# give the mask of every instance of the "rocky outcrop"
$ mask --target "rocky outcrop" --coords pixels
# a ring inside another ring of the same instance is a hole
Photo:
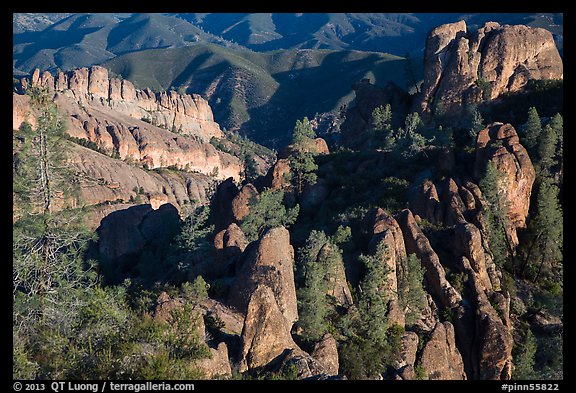
[[[282,355],[287,351],[298,348],[290,335],[290,331],[292,323],[287,320],[277,303],[275,294],[269,287],[263,284],[258,284],[250,294],[246,315],[241,337],[242,341],[242,348],[241,353],[242,363],[241,370],[260,368],[265,366]]]
[[[212,265],[206,268],[206,275],[213,277],[220,277],[234,274],[234,266],[242,254],[248,244],[243,232],[235,223],[231,223],[228,228],[217,233],[214,239],[214,249],[215,257]]]
[[[326,142],[323,138],[314,138],[311,142],[304,150],[312,153],[315,155],[324,155],[330,153],[328,146]],[[295,151],[294,146],[290,144],[283,149],[278,155],[278,159],[286,159],[290,157]]]
[[[414,368],[416,360],[418,348],[419,338],[415,332],[407,331],[401,336],[400,345],[400,350],[399,359],[395,365],[398,375],[404,380],[411,380],[416,379],[415,371]]]
[[[419,109],[425,114],[433,114],[441,111],[446,114],[457,113],[464,106],[487,99],[493,99],[506,92],[513,92],[521,89],[532,79],[540,80],[563,79],[563,64],[551,33],[543,28],[535,28],[522,25],[500,25],[494,22],[488,22],[476,31],[468,31],[465,21],[460,21],[439,26],[430,32],[427,39],[424,60],[424,77],[419,105]]]
[[[311,355],[320,365],[325,373],[329,375],[338,375],[339,365],[339,361],[337,347],[337,343],[332,334],[326,333],[319,342],[315,345]]]
[[[409,200],[410,207],[414,214],[432,223],[437,223],[442,222],[444,214],[444,206],[441,204],[437,189],[433,182],[429,180],[426,180],[418,185],[415,190],[411,194]]]
[[[472,299],[475,310],[475,325],[472,329],[476,332],[470,350],[475,355],[472,360],[473,378],[478,379],[510,379],[511,373],[511,354],[513,342],[509,317],[509,295],[497,292],[493,292],[485,289],[477,274],[466,257],[461,257],[460,262],[463,271],[467,273],[469,286],[472,293]]]
[[[126,115],[111,108],[95,104],[91,101],[83,103],[78,101],[72,96],[57,91],[54,100],[66,122],[66,133],[71,137],[85,141],[95,150],[107,155],[150,169],[165,167],[172,167],[192,173],[203,173],[217,179],[232,177],[237,181],[241,179],[242,165],[236,157],[217,150],[210,143],[204,143],[196,137],[180,135]],[[34,125],[37,121],[25,95],[13,94],[14,129],[18,129],[25,120]]]
[[[428,379],[433,380],[462,380],[467,379],[464,370],[462,358],[456,346],[453,325],[448,321],[443,323],[438,323],[433,331],[429,340],[424,346],[417,365],[422,367]]]
[[[211,212],[212,218],[215,224],[215,231],[218,232],[227,228],[233,221],[233,217],[231,212],[232,208],[232,202],[239,192],[238,188],[234,182],[234,178],[228,178],[217,186],[214,197],[211,204]]]
[[[280,227],[267,230],[258,241],[252,243],[247,247],[242,256],[235,281],[230,290],[227,302],[242,312],[246,312],[251,295],[260,284],[264,285],[272,290],[280,311],[291,326],[298,318],[294,274],[294,252],[290,242],[290,235],[287,229]]]
[[[250,204],[254,198],[258,197],[258,192],[252,184],[248,183],[241,188],[239,193],[232,199],[231,204],[231,209],[232,219],[234,223],[240,224],[244,218],[249,214],[249,210]]]
[[[381,262],[386,265],[388,273],[382,288],[384,292],[388,294],[388,317],[392,323],[404,327],[405,323],[405,315],[398,300],[398,282],[405,273],[406,251],[402,231],[394,218],[383,210],[379,208],[369,211],[364,219],[364,224],[372,224],[367,226],[372,228],[371,232],[373,233],[369,246],[370,252],[374,254],[379,246],[384,247],[385,251]]]
[[[76,172],[80,187],[76,206],[82,206],[100,210],[104,203],[108,202],[141,203],[152,203],[151,197],[159,207],[161,202],[172,204],[182,213],[188,206],[198,203],[203,204],[207,203],[213,191],[215,180],[207,176],[199,173],[166,172],[160,173],[144,170],[78,145],[71,143],[68,158],[69,166]],[[100,221],[96,215],[93,219],[88,212],[86,217],[87,224],[93,228],[97,227]]]
[[[209,298],[204,298],[199,305],[206,317],[210,317],[222,323],[222,325],[218,328],[225,334],[240,336],[244,322],[244,316],[233,309],[216,300]]]
[[[277,190],[282,189],[290,185],[289,177],[291,169],[289,159],[286,158],[282,159],[279,158],[273,166],[269,170],[264,179],[262,188],[270,188],[273,190]]]
[[[137,119],[146,119],[153,124],[178,132],[183,135],[197,136],[207,143],[211,137],[219,138],[223,136],[218,124],[214,122],[212,110],[206,100],[196,94],[179,94],[174,91],[155,93],[148,89],[136,89],[130,81],[110,77],[107,69],[99,66],[93,66],[89,68],[81,68],[64,73],[60,72],[55,79],[50,73],[45,72],[40,76],[36,69],[30,81],[30,86],[40,86],[45,87],[52,91],[61,92],[84,104],[105,107]]]
[[[397,214],[396,219],[402,231],[407,254],[415,254],[420,260],[425,268],[425,274],[432,296],[439,301],[442,307],[455,308],[459,307],[462,297],[454,288],[446,278],[446,273],[437,254],[432,248],[429,241],[417,224],[411,211],[406,209]]]
[[[230,378],[232,375],[232,370],[230,364],[228,348],[224,341],[218,344],[217,348],[209,348],[210,353],[210,357],[194,361],[192,364],[202,372],[205,379],[226,378]]]
[[[511,124],[493,123],[478,133],[474,171],[474,175],[478,180],[482,178],[489,161],[494,164],[502,179],[499,185],[499,192],[508,204],[508,217],[512,228],[506,228],[514,247],[519,243],[515,229],[525,227],[530,204],[531,189],[535,179],[535,170],[525,148],[521,145],[516,131]]]

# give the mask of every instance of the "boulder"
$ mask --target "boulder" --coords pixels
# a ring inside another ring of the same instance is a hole
[[[525,227],[529,209],[532,186],[536,177],[534,168],[526,150],[519,142],[517,132],[511,124],[493,123],[478,133],[476,154],[474,166],[474,175],[478,181],[484,176],[488,162],[492,162],[503,179],[499,186],[499,191],[508,204],[508,217],[512,227],[506,229],[514,246],[518,244],[516,229]]]
[[[241,354],[242,364],[240,370],[242,372],[248,369],[257,369],[267,365],[290,350],[298,348],[291,336],[290,331],[292,323],[286,319],[277,302],[276,297],[272,289],[264,284],[258,284],[250,294],[241,336],[242,344]]]
[[[463,380],[467,379],[464,369],[462,358],[455,344],[454,327],[450,322],[443,322],[436,325],[429,340],[423,347],[418,363],[424,370],[429,380]]]
[[[283,159],[279,158],[273,166],[269,170],[265,177],[263,184],[263,187],[270,188],[273,190],[279,190],[289,186],[290,184],[289,178],[290,174],[290,163],[289,159],[285,158]]]
[[[193,365],[201,371],[206,379],[223,378],[232,378],[232,372],[229,359],[229,355],[227,345],[223,342],[218,344],[217,348],[209,348],[210,356],[211,357],[193,361]]]
[[[235,223],[231,223],[228,228],[217,233],[214,239],[215,256],[213,266],[207,267],[206,274],[213,277],[220,277],[228,275],[233,275],[234,271],[234,267],[237,261],[242,254],[248,244],[248,243],[241,229]]]
[[[326,333],[319,342],[315,344],[313,351],[310,355],[319,363],[325,373],[329,375],[338,375],[339,365],[339,360],[337,348],[337,343],[332,334]]]
[[[235,223],[240,224],[244,218],[249,214],[249,210],[251,201],[258,196],[258,192],[252,184],[248,183],[242,187],[239,193],[232,199],[231,206],[231,210],[232,218]]]
[[[296,295],[294,276],[294,253],[293,248],[290,244],[290,235],[287,229],[280,227],[268,229],[258,241],[251,243],[245,250],[241,258],[238,273],[229,293],[228,302],[242,312],[246,312],[252,293],[259,285],[265,285],[272,291],[281,312],[291,326],[298,319]]]

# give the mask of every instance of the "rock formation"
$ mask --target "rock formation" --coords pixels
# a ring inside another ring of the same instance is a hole
[[[212,266],[208,266],[206,269],[206,275],[210,277],[219,277],[227,275],[233,275],[234,271],[234,267],[237,261],[248,244],[243,232],[235,223],[231,223],[228,228],[217,233],[216,234],[214,240],[215,256]]]
[[[513,92],[521,89],[532,79],[540,80],[563,79],[563,64],[551,33],[543,28],[536,28],[520,25],[500,25],[494,22],[488,22],[476,31],[468,31],[465,21],[442,25],[432,30],[428,35],[424,58],[424,78],[419,105],[419,109],[425,114],[444,113],[458,113],[459,109],[469,104],[480,102],[484,99],[493,99],[506,92]]]
[[[77,206],[92,206],[94,210],[101,210],[116,205],[105,205],[104,202],[115,202],[122,201],[126,204],[133,203],[140,197],[140,203],[151,203],[150,198],[172,204],[182,212],[185,207],[197,203],[203,204],[207,203],[214,187],[215,180],[205,175],[199,173],[169,172],[158,173],[142,169],[99,153],[93,150],[71,143],[68,158],[70,165],[77,172],[80,186]],[[99,219],[89,217],[91,213],[87,213],[86,222],[92,228],[99,226]]]
[[[418,363],[423,369],[428,379],[435,380],[460,380],[467,379],[464,370],[462,359],[456,346],[454,334],[454,328],[450,322],[438,323],[433,331],[429,340],[423,348]]]
[[[280,227],[267,230],[259,240],[250,244],[245,250],[242,256],[235,281],[230,290],[228,302],[242,312],[246,312],[251,295],[259,284],[265,285],[271,289],[281,312],[291,326],[298,318],[294,277],[294,252],[290,242],[290,235],[287,229]]]
[[[33,73],[30,86],[40,86],[56,92],[61,92],[84,104],[105,107],[137,119],[146,119],[153,124],[172,130],[176,130],[183,135],[195,135],[207,143],[213,136],[219,138],[223,136],[218,124],[214,122],[212,110],[206,100],[196,94],[179,94],[173,91],[156,93],[147,88],[143,90],[138,89],[129,81],[110,77],[107,69],[99,66],[93,66],[89,68],[81,68],[64,73],[60,71],[55,78],[49,73],[45,71],[40,77],[38,69]]]
[[[514,246],[518,244],[516,229],[525,227],[529,208],[532,186],[536,177],[534,168],[526,150],[520,143],[516,131],[511,124],[493,123],[478,133],[474,171],[474,175],[478,180],[482,178],[485,172],[488,162],[493,162],[502,180],[499,185],[499,191],[507,203],[508,207],[508,217],[512,227],[506,229]]]
[[[244,364],[241,370],[258,368],[265,366],[283,354],[288,350],[298,348],[291,336],[290,331],[292,323],[287,320],[277,304],[276,297],[272,290],[267,286],[263,284],[258,284],[250,294],[246,314],[244,325],[242,331],[242,347],[241,356]]]
[[[211,357],[193,361],[194,367],[198,368],[204,375],[204,379],[226,378],[230,378],[232,375],[232,370],[230,364],[228,348],[224,341],[218,344],[217,348],[209,348],[210,356]]]
[[[417,224],[411,211],[406,209],[398,214],[396,218],[402,231],[406,249],[406,252],[410,254],[415,253],[420,260],[425,268],[425,275],[433,297],[439,301],[442,307],[455,308],[459,307],[462,299],[461,295],[454,288],[446,278],[446,274],[438,256],[431,246],[429,241]]]
[[[405,323],[405,317],[404,312],[401,308],[398,297],[398,281],[405,272],[406,251],[402,232],[396,220],[382,209],[379,208],[370,210],[364,220],[364,222],[371,225],[373,235],[370,241],[369,248],[371,253],[375,253],[378,245],[382,244],[385,248],[385,252],[381,262],[386,265],[388,273],[382,289],[389,294],[388,306],[388,317],[391,323],[404,327]]]

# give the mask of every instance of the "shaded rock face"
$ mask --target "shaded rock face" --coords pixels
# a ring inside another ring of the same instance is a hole
[[[219,138],[223,136],[218,124],[214,122],[212,110],[206,100],[198,95],[179,94],[174,91],[155,93],[148,89],[136,89],[130,81],[110,78],[107,69],[99,66],[93,66],[89,68],[82,68],[64,73],[60,73],[54,78],[50,73],[46,72],[39,76],[36,70],[33,74],[30,85],[47,87],[49,90],[63,92],[76,97],[79,101],[110,108],[117,112],[139,119],[146,118],[153,124],[157,124],[169,129],[179,130],[184,135],[194,135],[208,142],[212,136]]]
[[[298,318],[293,266],[294,266],[294,252],[290,242],[290,235],[287,229],[280,227],[270,229],[257,241],[250,244],[245,250],[241,258],[239,269],[235,281],[230,290],[227,302],[242,312],[246,311],[252,293],[259,284],[265,285],[271,289],[281,312],[291,326]]]
[[[462,358],[455,344],[454,328],[450,322],[445,322],[437,324],[429,340],[425,345],[422,350],[418,364],[422,366],[429,380],[462,380],[467,379],[464,370]]]
[[[494,99],[503,93],[517,91],[524,87],[528,81],[533,79],[540,80],[563,79],[563,64],[555,44],[551,33],[545,29],[516,25],[512,26],[489,22],[476,31],[468,31],[464,20],[454,23],[442,25],[432,30],[427,39],[424,60],[424,80],[418,109],[426,115],[441,111],[455,114],[466,105],[479,102],[483,99]]]
[[[403,125],[405,118],[409,111],[411,103],[411,96],[391,81],[384,88],[371,84],[370,79],[364,79],[352,86],[355,93],[355,105],[346,111],[346,119],[340,127],[342,135],[342,142],[349,146],[356,147],[360,147],[364,131],[370,127],[372,119],[372,112],[379,106],[385,106],[389,103],[393,111],[392,126],[395,128]]]
[[[113,212],[103,219],[100,226],[97,230],[98,238],[98,250],[102,256],[109,260],[113,260],[123,257],[140,253],[146,246],[159,246],[169,241],[178,232],[180,219],[176,208],[170,204],[166,204],[154,211],[150,205],[141,205]]]
[[[215,230],[220,231],[225,229],[233,222],[232,209],[232,202],[239,193],[238,187],[234,184],[234,178],[228,178],[217,186],[211,206],[211,214],[215,223]]]
[[[513,228],[506,228],[515,247],[518,243],[516,229],[525,227],[530,204],[530,198],[533,184],[536,176],[534,168],[526,150],[520,143],[517,133],[512,124],[494,123],[478,133],[474,171],[474,175],[478,180],[483,178],[488,162],[493,162],[503,181],[499,185],[499,191],[508,203],[508,218]]]

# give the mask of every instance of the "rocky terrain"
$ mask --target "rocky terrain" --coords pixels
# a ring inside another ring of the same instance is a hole
[[[480,119],[481,127],[473,132],[454,122],[446,139],[439,115],[460,119],[466,107],[522,90],[531,80],[563,80],[563,65],[551,34],[544,29],[490,22],[471,32],[464,21],[436,26],[427,37],[424,64],[424,80],[419,94],[411,95],[392,82],[382,88],[363,78],[353,86],[356,98],[332,142],[316,136],[307,118],[295,127],[293,142],[280,151],[266,173],[246,176],[245,146],[237,145],[238,157],[215,147],[224,137],[207,101],[200,96],[136,88],[130,81],[112,76],[99,65],[54,74],[35,70],[30,78],[22,78],[13,97],[14,161],[19,153],[20,133],[43,122],[29,97],[42,87],[65,119],[67,162],[80,188],[71,208],[82,208],[82,218],[96,236],[87,241],[83,257],[95,263],[97,279],[86,296],[70,288],[81,306],[70,305],[71,322],[57,336],[77,355],[61,360],[62,349],[45,343],[47,355],[33,357],[35,333],[17,333],[27,337],[14,353],[15,374],[42,378],[235,379],[509,380],[534,375],[535,354],[562,334],[563,319],[534,299],[537,284],[562,297],[554,260],[545,266],[543,253],[537,274],[516,271],[537,247],[545,232],[532,229],[546,207],[539,197],[548,187],[542,173],[557,171],[562,164],[545,161],[545,136],[529,146],[526,125]],[[388,145],[380,144],[378,131],[372,130],[374,109],[389,104],[394,109],[388,120],[396,138]],[[19,307],[26,308],[24,284],[14,285]],[[13,221],[18,229],[26,224],[25,210],[15,210]],[[497,249],[499,236],[495,216],[508,243],[506,252]],[[506,206],[504,217],[496,217],[493,195]],[[484,183],[491,168],[497,173],[492,189]],[[557,122],[547,119],[544,135],[553,134]],[[420,122],[409,129],[413,109]],[[556,139],[549,146],[561,161]],[[529,342],[533,330],[539,343]]]

